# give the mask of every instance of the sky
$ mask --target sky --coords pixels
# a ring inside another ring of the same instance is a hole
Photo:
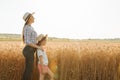
[[[35,21],[32,25],[38,34],[38,35],[42,33],[43,34],[48,34],[48,36],[53,37],[66,38],[79,39],[98,38],[102,39],[107,38],[120,38],[120,0],[0,0],[0,33],[20,34],[21,34],[24,23],[23,16],[26,12],[31,12],[29,13],[35,12],[34,17],[35,17]]]

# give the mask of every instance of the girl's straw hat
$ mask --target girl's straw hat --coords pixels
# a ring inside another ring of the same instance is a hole
[[[37,38],[37,41],[41,41],[43,38],[47,38],[47,35],[40,34]]]

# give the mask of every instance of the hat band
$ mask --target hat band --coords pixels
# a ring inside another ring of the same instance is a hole
[[[26,21],[30,18],[31,14],[30,14],[26,17],[25,21]]]

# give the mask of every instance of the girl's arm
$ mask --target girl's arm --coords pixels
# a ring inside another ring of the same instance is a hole
[[[40,64],[42,65],[41,68],[42,66],[41,71],[43,75],[44,73],[44,67],[43,60],[43,56],[40,56]]]
[[[40,64],[43,65],[43,56],[41,54],[40,59]]]

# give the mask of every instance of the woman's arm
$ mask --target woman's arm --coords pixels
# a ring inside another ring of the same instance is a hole
[[[43,50],[42,47],[38,46],[38,45],[32,43],[28,44],[28,45],[34,48],[40,49]]]

